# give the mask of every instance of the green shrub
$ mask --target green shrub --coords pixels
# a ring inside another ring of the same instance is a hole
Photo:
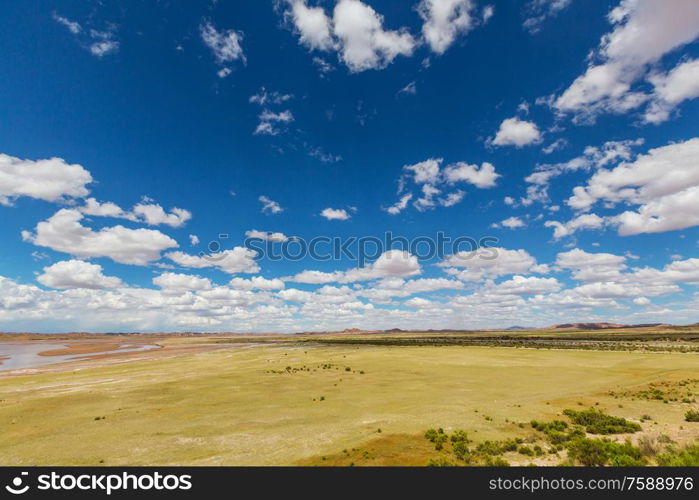
[[[603,435],[612,434],[633,433],[641,430],[641,426],[636,423],[628,421],[621,417],[616,417],[608,415],[599,410],[593,409],[577,411],[568,409],[563,412],[576,424],[584,426],[587,432],[594,434],[601,434]]]
[[[439,451],[443,449],[443,445],[447,440],[447,436],[442,428],[437,429],[439,430],[429,429],[425,434],[425,438],[435,444],[435,449]]]
[[[602,466],[606,465],[619,466],[637,466],[644,465],[645,462],[640,449],[634,446],[628,441],[622,444],[606,439],[595,439],[582,438],[572,441],[568,446],[568,456],[571,461],[587,466]]]
[[[699,411],[695,410],[690,410],[686,412],[685,416],[685,420],[688,422],[699,422]]]
[[[531,421],[531,426],[535,429],[542,432],[556,431],[563,432],[568,428],[568,424],[565,422],[560,420],[556,420],[549,422],[541,422],[534,420]]]
[[[680,450],[674,448],[670,448],[663,454],[657,456],[656,460],[659,466],[699,466],[699,443]]]
[[[438,435],[438,434],[437,430],[433,429],[428,429],[430,430],[426,431],[424,437],[430,441],[433,442],[435,441]]]
[[[493,457],[487,457],[485,461],[484,465],[491,467],[508,467],[511,465],[507,461],[499,457],[491,458]]]
[[[559,445],[579,437],[584,437],[584,432],[579,428],[570,428],[567,422],[556,420],[549,422],[542,422],[534,420],[531,421],[531,425],[534,429],[544,433],[552,444]]]
[[[521,446],[518,450],[519,453],[523,455],[530,456],[532,456],[536,453],[532,449],[526,446]]]
[[[475,451],[480,455],[495,456],[508,452],[516,451],[518,448],[518,444],[517,440],[511,439],[500,441],[485,441],[478,444]]]
[[[454,455],[461,460],[467,460],[469,453],[469,449],[465,441],[457,441],[452,445]]]
[[[620,455],[613,455],[610,459],[609,465],[616,467],[634,467],[641,466],[645,465],[645,461],[641,458],[635,458],[629,455],[622,454]]]
[[[430,459],[427,464],[427,466],[432,467],[450,467],[456,465],[452,463],[447,459],[443,457],[439,457],[441,458],[434,459]]]
[[[455,430],[450,439],[452,443],[463,442],[469,442],[466,431],[461,430]]]

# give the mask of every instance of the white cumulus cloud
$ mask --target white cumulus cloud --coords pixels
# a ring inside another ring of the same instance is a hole
[[[243,247],[235,247],[231,249],[205,255],[191,255],[180,251],[170,252],[164,255],[169,259],[182,267],[197,269],[212,267],[230,274],[245,273],[254,273],[259,272],[260,268],[255,259],[257,255],[256,251]]]
[[[603,36],[599,47],[585,73],[577,78],[553,103],[557,111],[574,113],[581,121],[592,121],[597,114],[604,112],[624,113],[639,107],[649,99],[648,95],[633,88],[634,83],[643,78],[647,73],[649,65],[658,61],[666,54],[695,40],[699,35],[699,3],[695,0],[674,0],[670,2],[659,2],[655,0],[624,0],[608,14],[608,19],[615,28]]]
[[[63,202],[88,195],[89,191],[87,187],[93,180],[90,172],[78,164],[69,164],[60,158],[33,160],[21,159],[4,154],[0,154],[0,205],[11,205],[17,198],[26,197],[52,202]]]
[[[424,22],[422,29],[423,36],[433,52],[441,55],[453,44],[457,37],[468,32],[475,24],[473,16],[474,4],[471,0],[422,0],[417,8],[420,15]]]
[[[351,217],[349,213],[344,209],[325,208],[321,211],[320,215],[328,220],[349,220]]]
[[[122,226],[104,227],[97,232],[81,224],[84,215],[74,209],[61,209],[48,219],[38,223],[34,233],[22,231],[23,239],[36,245],[49,248],[81,258],[107,257],[117,262],[136,265],[146,265],[160,258],[160,253],[164,250],[178,247],[177,242],[159,231],[148,229],[130,229]]]
[[[59,262],[43,268],[43,273],[36,278],[38,282],[48,287],[59,289],[104,289],[117,288],[123,285],[122,281],[118,277],[104,276],[102,266],[79,260],[68,260]]]
[[[497,146],[506,146],[511,145],[519,148],[527,145],[540,143],[542,140],[542,135],[537,126],[534,122],[523,120],[517,117],[513,117],[504,120],[501,124],[494,138],[490,143]]]

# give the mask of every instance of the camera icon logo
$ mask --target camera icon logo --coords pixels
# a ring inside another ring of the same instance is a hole
[[[5,487],[7,491],[11,493],[16,495],[20,495],[26,493],[29,489],[29,485],[22,486],[24,481],[24,477],[28,476],[28,472],[23,472],[12,480],[11,485],[6,485]]]

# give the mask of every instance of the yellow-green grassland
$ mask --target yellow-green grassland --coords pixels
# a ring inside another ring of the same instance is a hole
[[[0,379],[0,465],[472,465],[508,463],[512,465],[576,463],[574,447],[532,426],[532,422],[565,422],[564,433],[578,429],[578,439],[629,445],[644,452],[637,460],[643,464],[671,463],[674,456],[691,456],[699,440],[699,423],[687,421],[686,414],[699,408],[699,353],[660,349],[616,350],[588,348],[536,348],[484,345],[405,345],[404,337],[384,334],[285,338],[256,342],[244,337],[158,338],[158,355],[144,353],[131,359],[89,359],[50,369],[5,373]],[[563,413],[566,409],[615,416],[640,429],[596,435]],[[403,339],[393,344],[364,342],[368,339]],[[618,464],[610,451],[610,465]]]

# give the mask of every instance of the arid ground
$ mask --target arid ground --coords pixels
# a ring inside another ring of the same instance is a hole
[[[576,431],[593,442],[625,443],[644,452],[634,459],[653,466],[699,442],[699,423],[687,421],[687,413],[699,409],[699,329],[632,329],[584,331],[574,328],[557,331],[499,332],[384,332],[281,336],[191,335],[69,336],[3,335],[0,341],[66,343],[66,349],[41,354],[82,354],[81,359],[30,369],[0,372],[0,465],[400,465],[508,463],[512,465],[576,463],[573,441],[533,427],[531,422],[563,422],[562,433]],[[563,414],[565,409],[613,417],[625,422],[617,432],[600,432]],[[138,344],[159,346],[149,351],[99,354]],[[459,439],[469,451],[459,450]]]

